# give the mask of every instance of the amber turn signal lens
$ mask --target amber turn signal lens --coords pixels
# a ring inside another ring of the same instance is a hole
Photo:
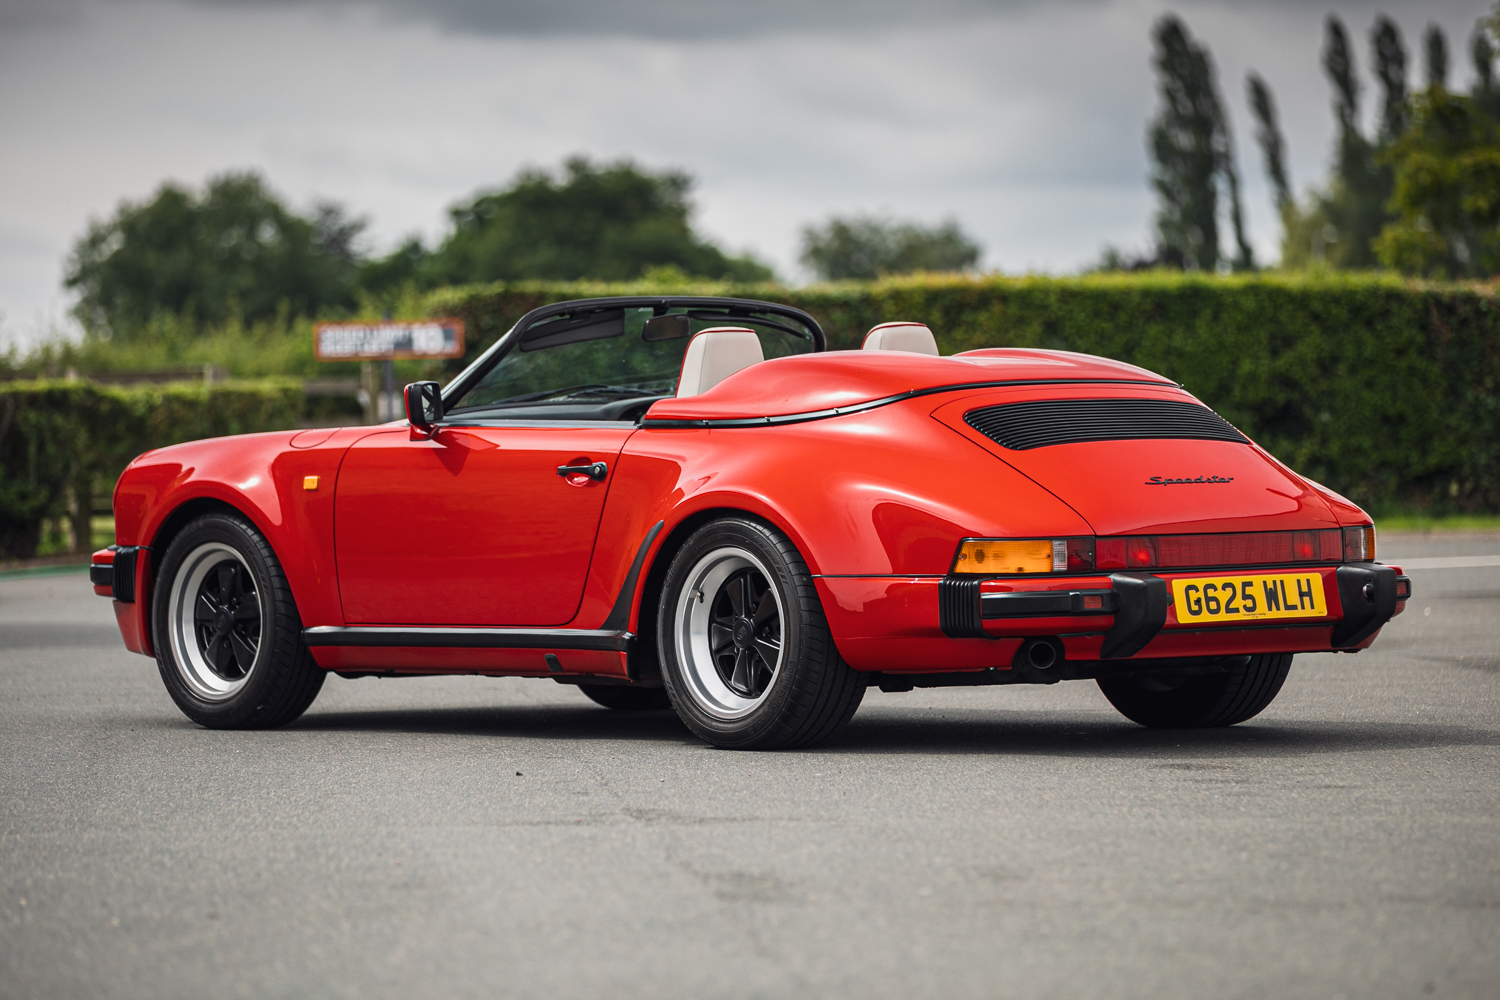
[[[1065,541],[1039,540],[966,540],[961,545],[953,568],[955,573],[1000,574],[1050,573],[1066,568],[1067,554]]]
[[[315,491],[319,488],[320,476],[305,476],[303,482],[303,488],[307,491]]]

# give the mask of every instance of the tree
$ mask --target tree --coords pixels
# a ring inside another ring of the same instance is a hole
[[[912,223],[899,223],[876,217],[834,217],[820,227],[807,226],[802,231],[801,262],[822,280],[874,279],[883,275],[909,273],[919,271],[952,272],[969,270],[976,267],[982,249],[963,232],[953,219],[931,228]]]
[[[1325,190],[1313,193],[1307,206],[1293,215],[1283,243],[1282,266],[1322,262],[1337,268],[1371,268],[1379,264],[1371,243],[1390,219],[1386,207],[1392,184],[1390,168],[1378,161],[1378,154],[1405,125],[1405,57],[1397,27],[1385,17],[1378,20],[1371,35],[1376,69],[1383,88],[1382,123],[1378,142],[1367,139],[1359,125],[1360,87],[1348,36],[1339,18],[1330,14],[1325,23],[1323,67],[1334,89],[1333,107],[1339,126],[1332,179]]]
[[[1495,124],[1469,97],[1449,94],[1440,86],[1432,86],[1412,99],[1409,131],[1383,155],[1394,169],[1395,182],[1392,203],[1398,218],[1385,227],[1374,246],[1384,264],[1407,273],[1440,278],[1485,277],[1500,273],[1500,132]]]
[[[1257,141],[1261,147],[1277,210],[1283,217],[1294,207],[1289,179],[1285,163],[1285,142],[1281,131],[1274,101],[1268,85],[1258,74],[1252,72],[1247,75],[1247,91],[1252,110],[1258,124]]]
[[[122,204],[110,220],[93,223],[74,247],[67,265],[64,286],[80,294],[76,314],[86,330],[95,335],[129,339],[157,314],[187,315],[211,326],[235,319],[251,323],[281,314],[304,315],[351,304],[355,255],[353,243],[365,223],[347,218],[337,206],[322,205],[312,221],[290,212],[256,173],[227,173],[211,180],[200,195],[172,182],[163,185],[149,202]]]
[[[454,284],[522,279],[573,280],[580,279],[625,280],[637,278],[650,269],[674,266],[693,276],[741,281],[770,280],[771,269],[748,257],[731,257],[695,233],[691,227],[690,176],[677,170],[651,172],[627,160],[598,165],[581,156],[565,161],[560,177],[537,169],[523,170],[506,189],[478,196],[450,210],[454,231],[418,269],[423,284]]]
[[[1475,75],[1475,81],[1471,90],[1471,97],[1477,106],[1492,119],[1500,119],[1500,87],[1496,86],[1494,75],[1495,48],[1490,35],[1490,26],[1487,20],[1481,19],[1476,25],[1471,38],[1470,53]]]
[[[1155,163],[1153,182],[1159,201],[1157,224],[1161,260],[1186,269],[1216,271],[1220,258],[1218,223],[1219,185],[1226,186],[1237,249],[1234,264],[1237,269],[1253,268],[1253,258],[1245,237],[1231,139],[1208,51],[1194,42],[1180,19],[1170,14],[1159,20],[1153,30],[1155,49],[1153,61],[1158,73],[1162,107],[1149,132],[1149,147]]]
[[[1430,24],[1425,35],[1425,65],[1427,85],[1429,89],[1435,87],[1446,89],[1448,72],[1448,55],[1445,35],[1437,24]]]
[[[1375,72],[1382,86],[1383,98],[1379,138],[1382,146],[1397,140],[1406,130],[1407,93],[1406,88],[1406,56],[1398,26],[1389,18],[1382,14],[1377,19],[1371,33]]]

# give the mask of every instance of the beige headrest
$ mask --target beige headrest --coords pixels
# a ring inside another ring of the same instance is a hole
[[[894,322],[877,325],[869,331],[863,345],[863,350],[903,351],[938,356],[939,352],[934,336],[926,324],[903,322]]]
[[[732,374],[765,360],[759,337],[749,328],[707,328],[694,336],[686,351],[676,393],[678,397],[693,396],[707,391]]]

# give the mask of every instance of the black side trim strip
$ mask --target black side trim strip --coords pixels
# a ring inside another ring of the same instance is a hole
[[[610,613],[601,626],[602,630],[623,631],[627,626],[639,575],[649,548],[664,526],[664,520],[656,523],[648,532],[639,547],[633,562]]]
[[[963,383],[917,389],[849,406],[800,413],[748,418],[702,419],[643,419],[642,426],[646,428],[731,428],[776,426],[810,421],[867,411],[902,401],[947,392],[1021,386],[1088,384],[1139,384],[1177,387],[1176,383],[1147,380],[1121,379],[1053,379],[1049,380],[1016,380]]]
[[[556,649],[629,651],[634,636],[630,632],[598,630],[446,627],[320,626],[304,629],[302,633],[303,642],[309,646],[536,649]]]

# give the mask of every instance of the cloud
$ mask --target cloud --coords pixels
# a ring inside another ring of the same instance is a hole
[[[146,198],[167,178],[194,184],[224,170],[257,168],[299,208],[329,197],[372,219],[371,236],[385,248],[415,230],[434,240],[445,230],[446,207],[531,165],[552,167],[574,152],[685,169],[696,177],[701,226],[730,248],[753,250],[795,276],[799,227],[834,213],[877,212],[929,221],[953,216],[986,247],[985,265],[1011,271],[1077,269],[1109,244],[1146,247],[1153,208],[1144,138],[1156,101],[1150,67],[1149,26],[1168,8],[1162,0],[1068,0],[1062,3],[936,0],[926,5],[870,0],[743,5],[707,2],[466,4],[453,0],[280,0],[122,0],[35,4],[0,1],[0,132],[8,142],[0,173],[0,233],[28,237],[0,248],[0,309],[15,320],[58,300],[63,256],[91,218],[108,216],[122,199]],[[1248,68],[1266,76],[1281,108],[1297,190],[1326,177],[1334,127],[1319,59],[1324,8],[1297,3],[1184,0],[1171,6],[1212,49],[1234,126],[1252,238],[1262,259],[1274,259],[1280,236],[1243,95]],[[1449,32],[1456,75],[1467,76],[1466,34],[1480,10],[1472,5],[1389,3],[1405,34],[1416,81],[1420,32],[1434,18]],[[1361,73],[1369,81],[1366,35],[1378,7],[1361,2],[1336,4],[1359,45]]]

